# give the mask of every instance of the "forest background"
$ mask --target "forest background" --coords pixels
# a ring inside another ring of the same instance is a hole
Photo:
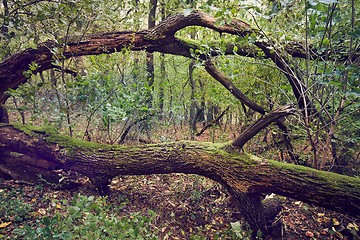
[[[360,135],[359,100],[360,93],[359,48],[360,25],[357,10],[360,2],[327,0],[307,1],[144,1],[137,0],[131,1],[11,1],[3,0],[1,6],[1,60],[4,61],[22,50],[36,48],[42,43],[51,40],[57,45],[49,50],[54,54],[53,68],[37,73],[40,66],[34,62],[25,73],[27,82],[15,89],[7,91],[1,106],[4,123],[8,112],[10,122],[16,123],[52,126],[61,132],[75,138],[107,144],[126,144],[169,142],[184,140],[223,142],[236,139],[239,134],[268,113],[287,105],[295,109],[288,116],[262,130],[243,146],[243,151],[253,153],[262,158],[298,164],[357,177],[359,173],[359,139]],[[216,27],[231,25],[233,19],[240,19],[256,30],[240,36],[215,31],[201,26],[190,26],[176,32],[176,38],[194,46],[189,57],[180,56],[148,51],[135,51],[129,46],[115,53],[76,57],[64,57],[67,43],[74,41],[73,36],[79,37],[102,32],[136,31],[153,28],[168,17],[179,13],[189,17],[196,10],[214,16]],[[274,53],[278,53],[280,65],[270,57]],[[219,71],[231,84],[219,81]],[[261,47],[261,43],[268,44],[269,56]]]

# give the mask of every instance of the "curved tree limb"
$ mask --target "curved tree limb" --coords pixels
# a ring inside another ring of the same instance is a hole
[[[227,24],[219,26],[214,23],[216,19],[202,12],[196,11],[186,16],[179,14],[168,17],[154,28],[150,30],[144,30],[136,32],[130,31],[110,32],[94,34],[83,36],[68,36],[65,49],[62,44],[52,41],[48,41],[41,44],[35,49],[30,48],[11,56],[0,63],[0,104],[4,104],[8,96],[4,93],[9,89],[15,89],[20,85],[26,82],[27,78],[23,73],[28,71],[30,64],[36,63],[37,67],[32,73],[37,73],[55,67],[52,63],[54,59],[58,59],[89,55],[96,55],[105,53],[109,54],[119,51],[124,48],[128,48],[133,51],[137,51],[146,50],[150,52],[154,51],[182,56],[192,58],[191,50],[200,47],[195,44],[191,44],[181,39],[174,36],[176,32],[188,26],[200,26],[212,29],[221,33],[227,33],[239,36],[245,36],[252,33],[259,34],[258,30],[250,28],[250,25],[240,20],[234,19],[231,24]],[[304,57],[304,49],[301,43],[296,43],[292,42],[285,48],[291,56],[300,57]],[[245,56],[256,56],[256,51],[252,48],[248,46],[242,47],[237,45],[238,49],[235,53]],[[265,51],[267,57],[272,57],[271,52],[265,42],[258,42],[258,47]],[[234,45],[230,44],[226,54],[234,54]],[[61,55],[55,52],[56,48],[65,50]],[[220,53],[212,53],[213,56]],[[276,61],[274,57],[271,58]]]
[[[242,148],[246,142],[247,142],[259,132],[266,127],[272,123],[283,117],[287,116],[294,113],[295,111],[294,107],[288,106],[284,106],[282,107],[274,110],[265,116],[263,116],[244,131],[233,141],[232,145],[239,148]]]

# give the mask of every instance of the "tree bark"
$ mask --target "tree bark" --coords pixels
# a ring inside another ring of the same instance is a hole
[[[0,123],[9,123],[9,118],[7,110],[4,105],[0,103]]]
[[[149,90],[147,102],[149,109],[153,108],[152,107],[153,93],[153,88],[155,78],[154,71],[154,56],[152,52],[147,52],[146,55],[146,63],[147,77]],[[157,0],[151,0],[149,3],[148,27],[148,29],[153,29],[157,23],[155,22],[156,16]]]
[[[196,174],[204,176],[214,180],[225,186],[238,204],[247,220],[255,230],[260,229],[266,232],[266,227],[262,221],[262,212],[258,200],[258,195],[262,193],[274,193],[341,212],[356,217],[360,217],[360,179],[295,165],[263,160],[253,156],[244,154],[240,155],[231,145],[220,145],[187,141],[181,142],[127,147],[123,146],[103,145],[82,141],[59,135],[52,129],[27,126],[22,125],[15,127],[11,125],[0,125],[0,172],[16,178],[23,178],[31,175],[35,178],[38,173],[52,178],[56,181],[56,175],[53,171],[59,169],[72,170],[89,177],[102,194],[107,194],[110,179],[118,175],[139,175],[177,173]]]
[[[233,141],[232,145],[238,147],[238,148],[242,148],[246,142],[247,142],[258,133],[263,129],[272,123],[277,121],[279,119],[294,113],[295,109],[290,106],[284,106],[282,107],[274,110],[265,116],[263,116],[254,123],[247,128]]]
[[[188,70],[189,68],[189,80],[191,91],[190,96],[190,100],[191,104],[190,105],[189,116],[189,120],[190,134],[191,140],[195,140],[195,135],[197,131],[197,127],[196,125],[198,121],[199,116],[204,109],[202,109],[199,105],[195,96],[196,92],[196,83],[194,78],[195,62],[196,61],[192,60],[189,65]]]

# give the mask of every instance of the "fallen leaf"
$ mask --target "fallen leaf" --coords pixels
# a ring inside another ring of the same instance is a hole
[[[332,221],[333,221],[333,225],[336,226],[340,225],[340,222],[335,218],[333,218]]]
[[[46,214],[46,210],[44,208],[40,208],[37,212],[42,215],[45,215]]]
[[[311,238],[314,237],[314,233],[310,232],[312,231],[307,231],[306,234],[306,236]]]
[[[321,217],[325,216],[325,213],[317,213],[318,216]]]
[[[347,229],[350,230],[354,229],[355,231],[359,231],[359,226],[355,223],[350,223],[347,225]]]
[[[322,230],[321,233],[321,234],[326,235],[328,232],[328,228],[326,228]]]
[[[4,228],[10,225],[12,223],[10,222],[3,222],[5,223],[0,223],[0,228]]]

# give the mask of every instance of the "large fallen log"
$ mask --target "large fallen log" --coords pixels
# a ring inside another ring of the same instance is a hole
[[[75,171],[89,177],[102,194],[106,194],[108,190],[107,186],[112,178],[119,175],[142,175],[175,173],[198,174],[214,180],[225,186],[230,192],[252,226],[266,232],[266,227],[261,227],[264,223],[259,195],[263,193],[274,193],[320,206],[360,218],[360,179],[341,175],[329,172],[319,171],[306,167],[266,160],[250,155],[240,153],[229,144],[217,144],[186,141],[170,143],[135,146],[122,146],[104,145],[77,140],[57,134],[53,129],[47,127],[43,128],[27,126],[0,125],[0,172],[16,178],[28,179],[40,173],[46,177],[56,176],[54,170],[61,169]]]

